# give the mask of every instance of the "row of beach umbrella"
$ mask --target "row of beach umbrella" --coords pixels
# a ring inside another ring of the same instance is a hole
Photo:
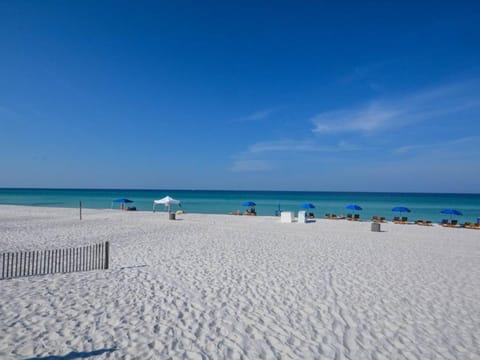
[[[445,209],[440,212],[443,214],[460,216],[464,215],[461,212],[455,209]],[[399,206],[392,208],[391,212],[398,212],[403,213],[405,212],[410,213],[411,211],[408,207]],[[356,204],[350,204],[345,207],[345,208],[353,211],[360,211],[364,209],[360,206]],[[315,205],[311,203],[305,203],[301,205],[301,208],[306,209],[314,209]],[[244,206],[256,206],[256,203],[252,201],[246,201],[241,204]]]
[[[455,209],[445,209],[439,212],[443,214],[462,216],[463,215],[461,212]],[[397,212],[411,212],[411,210],[409,208],[405,207],[395,207],[391,210]]]
[[[173,204],[179,204],[180,201],[171,198],[167,196],[163,199],[154,201],[155,204],[163,204],[169,207]],[[443,214],[460,216],[464,215],[460,211],[451,208],[449,209],[445,209],[440,212]],[[392,208],[392,212],[409,213],[412,211],[409,208],[400,206]],[[344,208],[354,211],[360,211],[364,209],[356,204],[349,204]],[[134,201],[124,198],[119,198],[112,202],[124,204],[128,203],[132,203]],[[241,206],[251,207],[255,207],[256,203],[252,201],[244,201]],[[311,203],[305,203],[301,205],[301,208],[306,209],[314,209],[315,205]]]

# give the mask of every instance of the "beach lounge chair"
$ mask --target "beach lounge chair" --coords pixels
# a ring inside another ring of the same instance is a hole
[[[380,217],[380,222],[385,223],[386,222],[386,218],[384,217]]]
[[[245,210],[244,215],[255,216],[256,216],[256,212],[254,208],[250,208],[250,209]]]
[[[378,216],[372,216],[371,221],[374,222],[379,222],[379,220]]]
[[[425,226],[432,226],[432,222],[431,221],[417,220],[416,222],[415,220],[415,224]]]
[[[329,213],[326,213],[325,216],[326,219],[330,219],[331,217]]]
[[[338,218],[336,214],[332,214],[331,219],[333,219],[337,220]]]
[[[451,227],[457,227],[458,221],[459,220],[453,220],[446,226]]]
[[[353,219],[353,218],[352,214],[347,214],[347,218],[346,216],[347,220],[352,221]]]
[[[359,221],[360,219],[359,214],[355,214],[353,218],[354,221]]]
[[[448,219],[443,219],[440,224],[440,225],[444,226],[448,226]]]
[[[392,222],[397,224],[400,223],[401,223],[401,221],[399,217],[394,217],[392,221]]]
[[[401,220],[402,225],[403,224],[407,224],[408,222],[408,218],[406,217],[402,217]]]

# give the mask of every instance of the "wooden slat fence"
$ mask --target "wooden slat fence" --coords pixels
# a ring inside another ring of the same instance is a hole
[[[109,242],[107,241],[102,243],[74,248],[66,248],[62,249],[0,253],[0,266],[1,276],[0,280],[9,278],[60,273],[65,273],[85,271],[101,269],[108,269],[109,265]]]

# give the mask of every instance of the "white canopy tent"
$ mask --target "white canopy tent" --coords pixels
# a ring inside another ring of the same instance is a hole
[[[168,207],[168,212],[170,212],[170,209],[171,205],[179,205],[182,203],[178,200],[174,199],[169,196],[167,196],[163,198],[158,200],[154,200],[153,205],[153,211],[155,211],[157,205],[163,205],[167,207]]]

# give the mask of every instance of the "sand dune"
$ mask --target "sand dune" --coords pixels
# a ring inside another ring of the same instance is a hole
[[[111,270],[41,276],[0,281],[0,358],[9,359],[44,358],[48,356],[91,356],[95,358],[278,359],[479,359],[480,353],[480,231],[409,225],[382,224],[382,233],[370,232],[370,222],[354,222],[321,220],[308,224],[280,224],[278,218],[217,215],[185,214],[177,221],[168,221],[166,213],[126,212],[110,210],[84,210],[84,220],[78,221],[78,210],[0,206],[0,251],[40,249],[79,245],[106,240],[111,241]]]

